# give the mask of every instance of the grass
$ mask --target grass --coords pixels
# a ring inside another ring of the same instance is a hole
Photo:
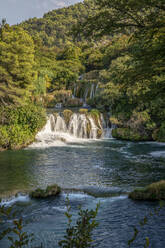
[[[161,181],[153,183],[149,185],[144,188],[135,190],[129,194],[129,198],[133,199],[134,200],[149,200],[153,201],[160,200],[165,200],[165,180],[161,180]]]

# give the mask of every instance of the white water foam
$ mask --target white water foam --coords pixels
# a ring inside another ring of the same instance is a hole
[[[99,121],[99,127],[96,125],[94,119],[90,116],[86,116],[85,114],[75,113],[71,116],[68,126],[66,123],[64,118],[60,113],[55,116],[52,114],[48,117],[47,122],[44,128],[37,134],[35,142],[28,147],[31,148],[42,148],[59,146],[65,146],[72,143],[80,143],[87,142],[91,140],[96,140],[97,138],[97,132],[99,128],[103,131],[103,136],[100,138],[107,138],[111,136],[111,133],[109,128],[107,127],[103,117],[102,115]],[[88,130],[90,126],[90,134]]]
[[[150,154],[151,156],[156,157],[165,158],[165,151],[154,151],[156,152],[151,152]]]
[[[8,198],[4,199],[6,198],[2,199],[2,201],[0,203],[1,206],[10,206],[16,203],[17,202],[28,202],[30,199],[28,195],[17,194],[19,195]]]

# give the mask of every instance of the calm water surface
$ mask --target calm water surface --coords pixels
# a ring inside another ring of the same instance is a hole
[[[59,147],[51,147],[44,149],[33,149],[31,148],[19,151],[8,151],[0,153],[0,195],[6,196],[21,192],[28,191],[39,186],[43,188],[50,184],[57,183],[64,189],[62,194],[56,198],[44,200],[31,200],[26,197],[19,197],[10,201],[9,204],[13,203],[14,208],[21,211],[22,215],[29,222],[26,226],[27,231],[35,232],[36,239],[34,244],[42,243],[45,248],[58,247],[58,241],[64,236],[66,225],[66,218],[64,214],[66,210],[66,197],[68,193],[72,209],[73,219],[75,220],[77,216],[77,209],[80,204],[84,208],[94,208],[99,201],[101,204],[98,216],[99,226],[94,233],[95,242],[93,247],[104,248],[120,248],[128,247],[127,242],[133,235],[133,226],[138,224],[141,219],[158,205],[158,203],[144,202],[135,202],[129,199],[126,194],[136,187],[141,187],[158,180],[165,179],[165,144],[148,142],[144,143],[137,143],[118,141],[110,139],[105,140],[74,143]],[[143,247],[145,237],[150,237],[151,247],[160,248],[165,248],[165,211],[162,209],[158,217],[150,217],[149,222],[140,233],[136,242],[132,247]],[[6,240],[0,241],[0,248],[7,248],[8,244]]]

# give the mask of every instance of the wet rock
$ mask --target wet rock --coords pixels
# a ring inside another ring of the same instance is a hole
[[[58,195],[61,191],[61,188],[56,184],[52,185],[51,185],[46,188],[47,189],[42,189],[38,188],[35,190],[31,192],[30,192],[29,196],[32,198],[45,198]]]
[[[152,201],[161,200],[165,200],[165,180],[161,180],[163,181],[158,181],[160,182],[153,183],[146,187],[141,189],[137,189],[130,193],[129,194],[129,198],[133,199],[134,200],[148,200]]]

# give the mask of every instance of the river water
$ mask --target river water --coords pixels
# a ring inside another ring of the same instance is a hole
[[[69,196],[70,203],[73,216],[73,223],[76,219],[79,204],[83,208],[94,209],[96,204],[100,202],[99,212],[97,218],[99,225],[94,232],[94,242],[93,247],[104,248],[121,248],[128,247],[127,242],[133,235],[133,227],[138,225],[139,221],[146,215],[155,208],[159,206],[159,203],[145,202],[138,202],[128,199],[127,194],[131,190],[165,178],[165,144],[161,143],[147,142],[136,143],[123,141],[118,141],[114,139],[104,139],[102,140],[83,140],[63,145],[38,148],[32,147],[18,151],[6,151],[0,153],[0,195],[4,198],[13,195],[17,192],[26,192],[39,186],[44,188],[48,185],[56,183],[61,186],[63,190],[61,195],[57,197],[44,200],[31,200],[25,195],[19,195],[15,198],[11,198],[3,201],[3,204],[12,205],[28,222],[25,227],[26,231],[35,232],[35,240],[34,245],[38,245],[42,243],[43,247],[50,248],[58,247],[58,241],[62,239],[65,233],[67,222],[65,215],[66,207],[66,196]],[[165,248],[165,212],[163,208],[158,216],[149,217],[149,222],[139,233],[136,241],[132,247],[144,247],[145,237],[150,237],[150,247],[161,248]],[[7,239],[0,241],[0,248],[9,248]]]

